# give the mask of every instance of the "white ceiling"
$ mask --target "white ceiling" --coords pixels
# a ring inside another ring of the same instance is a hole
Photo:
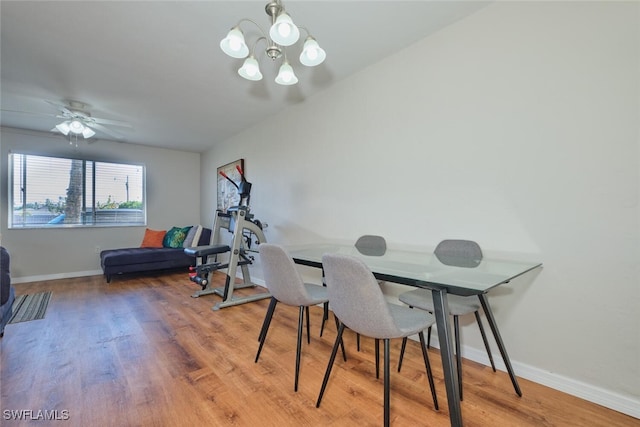
[[[298,42],[288,57],[300,80],[296,86],[278,86],[273,80],[280,60],[274,65],[263,54],[259,59],[264,78],[261,82],[249,82],[236,74],[243,61],[228,57],[219,49],[219,42],[241,18],[251,18],[266,29],[270,22],[264,10],[267,1],[237,1],[126,1],[4,1],[0,3],[1,27],[1,109],[39,114],[28,114],[2,111],[0,122],[2,126],[49,132],[61,120],[49,115],[58,113],[46,100],[57,102],[76,100],[89,104],[93,117],[129,122],[133,128],[112,127],[124,136],[125,142],[198,152],[202,152],[287,107],[295,104],[393,53],[486,6],[486,1],[283,1],[284,5],[296,24],[308,28],[327,53],[327,61],[315,68],[302,67],[297,59],[302,41]],[[241,25],[249,46],[256,31],[246,21]],[[97,138],[113,139],[98,132]]]

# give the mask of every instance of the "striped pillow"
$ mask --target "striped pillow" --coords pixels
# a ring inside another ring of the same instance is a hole
[[[199,246],[198,245],[203,228],[200,224],[195,226],[191,227],[183,243],[183,247],[186,248],[195,246]]]

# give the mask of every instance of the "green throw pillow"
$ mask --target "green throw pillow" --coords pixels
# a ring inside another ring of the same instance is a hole
[[[187,227],[172,227],[166,234],[163,240],[163,246],[167,248],[181,248],[188,233],[191,228],[191,226]]]

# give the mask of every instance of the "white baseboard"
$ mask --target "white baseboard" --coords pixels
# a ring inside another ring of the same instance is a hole
[[[640,419],[640,400],[631,396],[625,395],[551,372],[526,364],[511,360],[512,367],[517,376],[588,401],[631,416]],[[462,351],[463,357],[490,367],[490,361],[484,349],[480,350],[462,345]],[[499,353],[492,351],[496,369],[507,372],[506,368]],[[432,332],[431,345],[439,349],[438,335]]]
[[[547,371],[543,369],[529,365],[511,359],[512,366],[517,376],[551,388],[577,397],[622,413],[640,419],[640,399],[636,396],[626,395],[610,390],[599,387],[571,378]],[[469,347],[462,344],[462,354],[464,358],[480,363],[486,366],[491,366],[484,348],[478,349]],[[402,304],[396,299],[398,295],[410,288],[390,283],[386,283],[383,289],[390,303]],[[506,372],[506,368],[499,353],[494,351],[493,358],[497,369]],[[435,329],[432,334],[431,342],[434,347],[439,348],[438,336]],[[412,338],[418,339],[417,336]]]
[[[67,273],[54,274],[35,276],[29,276],[13,278],[13,276],[11,280],[12,284],[28,283],[32,282],[53,280],[73,278],[90,276],[99,275],[103,275],[102,270],[95,270],[93,271],[83,271]]]

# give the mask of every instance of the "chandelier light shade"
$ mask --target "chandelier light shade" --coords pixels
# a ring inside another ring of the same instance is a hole
[[[278,44],[285,46],[290,46],[298,41],[300,34],[298,27],[293,22],[291,18],[286,12],[282,12],[277,18],[275,22],[271,27],[269,33],[271,39]]]
[[[300,56],[300,61],[303,65],[308,66],[314,66],[318,65],[324,61],[326,57],[326,53],[318,44],[316,40],[312,37],[308,36],[304,44],[303,50]]]
[[[248,80],[257,81],[262,79],[262,75],[259,68],[259,65],[254,55],[250,55],[252,56],[247,57],[244,62],[242,67],[238,71],[239,75]]]
[[[228,55],[234,58],[245,58],[249,53],[249,49],[245,42],[244,36],[238,25],[230,30],[226,37],[221,41],[220,46],[223,51]]]
[[[293,68],[286,58],[286,48],[295,45],[300,38],[300,30],[304,30],[307,34],[299,59],[301,64],[310,67],[319,65],[326,59],[326,53],[306,28],[297,26],[291,17],[286,11],[280,0],[275,0],[266,4],[265,9],[266,14],[271,17],[271,26],[266,33],[257,23],[250,19],[243,18],[232,28],[220,43],[221,50],[230,57],[240,59],[246,58],[242,66],[238,70],[238,74],[245,79],[253,81],[261,80],[263,76],[260,70],[258,59],[254,51],[260,41],[264,41],[267,45],[264,51],[265,55],[273,61],[282,58],[282,62],[275,82],[281,85],[295,85],[298,81]],[[250,52],[240,25],[245,22],[249,22],[258,28],[262,36],[253,42],[253,47]]]
[[[296,77],[293,69],[286,59],[285,60],[279,70],[279,72],[275,80],[275,82],[281,85],[292,85],[297,83],[298,81],[297,77]]]

